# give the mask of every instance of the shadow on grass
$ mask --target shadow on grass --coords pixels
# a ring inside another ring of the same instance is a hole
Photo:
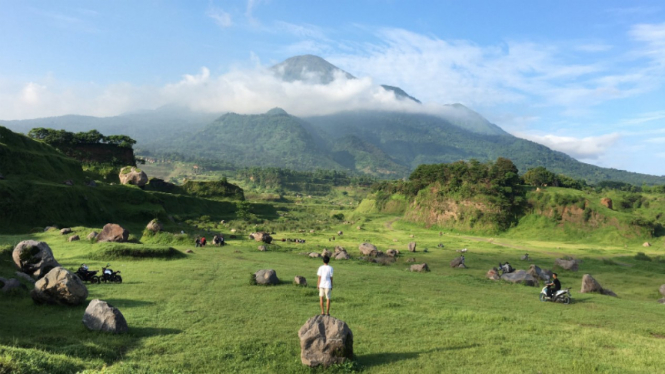
[[[173,335],[182,333],[182,330],[169,328],[142,327],[131,327],[130,325],[129,334],[135,337],[141,338],[158,336]]]
[[[469,344],[442,348],[434,348],[429,350],[417,352],[393,352],[379,353],[357,356],[356,360],[361,367],[366,368],[394,363],[400,361],[418,358],[421,355],[425,354],[425,355],[437,352],[453,351],[473,348],[481,346],[478,344]]]
[[[128,299],[107,299],[105,301],[117,308],[121,309],[129,307],[139,307],[151,305],[155,304],[154,302],[148,301]]]

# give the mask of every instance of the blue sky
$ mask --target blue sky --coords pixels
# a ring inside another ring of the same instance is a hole
[[[304,1],[252,0],[236,1],[0,1],[0,119],[22,119],[67,114],[112,115],[176,102],[199,110],[256,113],[278,105],[297,115],[312,115],[322,108],[331,111],[362,107],[389,107],[393,104],[377,90],[379,84],[397,85],[424,102],[423,110],[435,112],[444,104],[459,102],[469,106],[508,131],[565,152],[581,160],[603,166],[660,175],[665,174],[665,6],[659,1],[380,1]],[[305,87],[274,82],[264,69],[289,57],[308,53],[318,55],[362,79],[337,82],[331,87]]]

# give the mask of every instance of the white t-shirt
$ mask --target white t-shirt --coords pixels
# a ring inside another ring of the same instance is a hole
[[[321,278],[319,285],[319,288],[326,288],[331,289],[332,287],[333,268],[331,266],[327,265],[323,264],[325,265],[320,266],[317,272],[317,276],[320,276]]]

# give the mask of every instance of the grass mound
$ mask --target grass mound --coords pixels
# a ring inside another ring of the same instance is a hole
[[[94,256],[99,259],[116,259],[123,258],[146,259],[176,259],[186,257],[186,255],[172,247],[162,247],[126,244],[99,244],[103,248]]]
[[[81,361],[67,356],[63,354],[51,354],[39,350],[0,346],[0,374],[46,373],[53,374],[78,372],[85,367]]]

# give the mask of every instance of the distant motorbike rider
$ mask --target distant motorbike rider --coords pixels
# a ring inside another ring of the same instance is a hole
[[[561,290],[561,284],[556,273],[552,273],[552,277],[553,279],[551,283],[547,284],[548,287],[547,292],[547,296],[551,298],[555,295],[557,291]]]

